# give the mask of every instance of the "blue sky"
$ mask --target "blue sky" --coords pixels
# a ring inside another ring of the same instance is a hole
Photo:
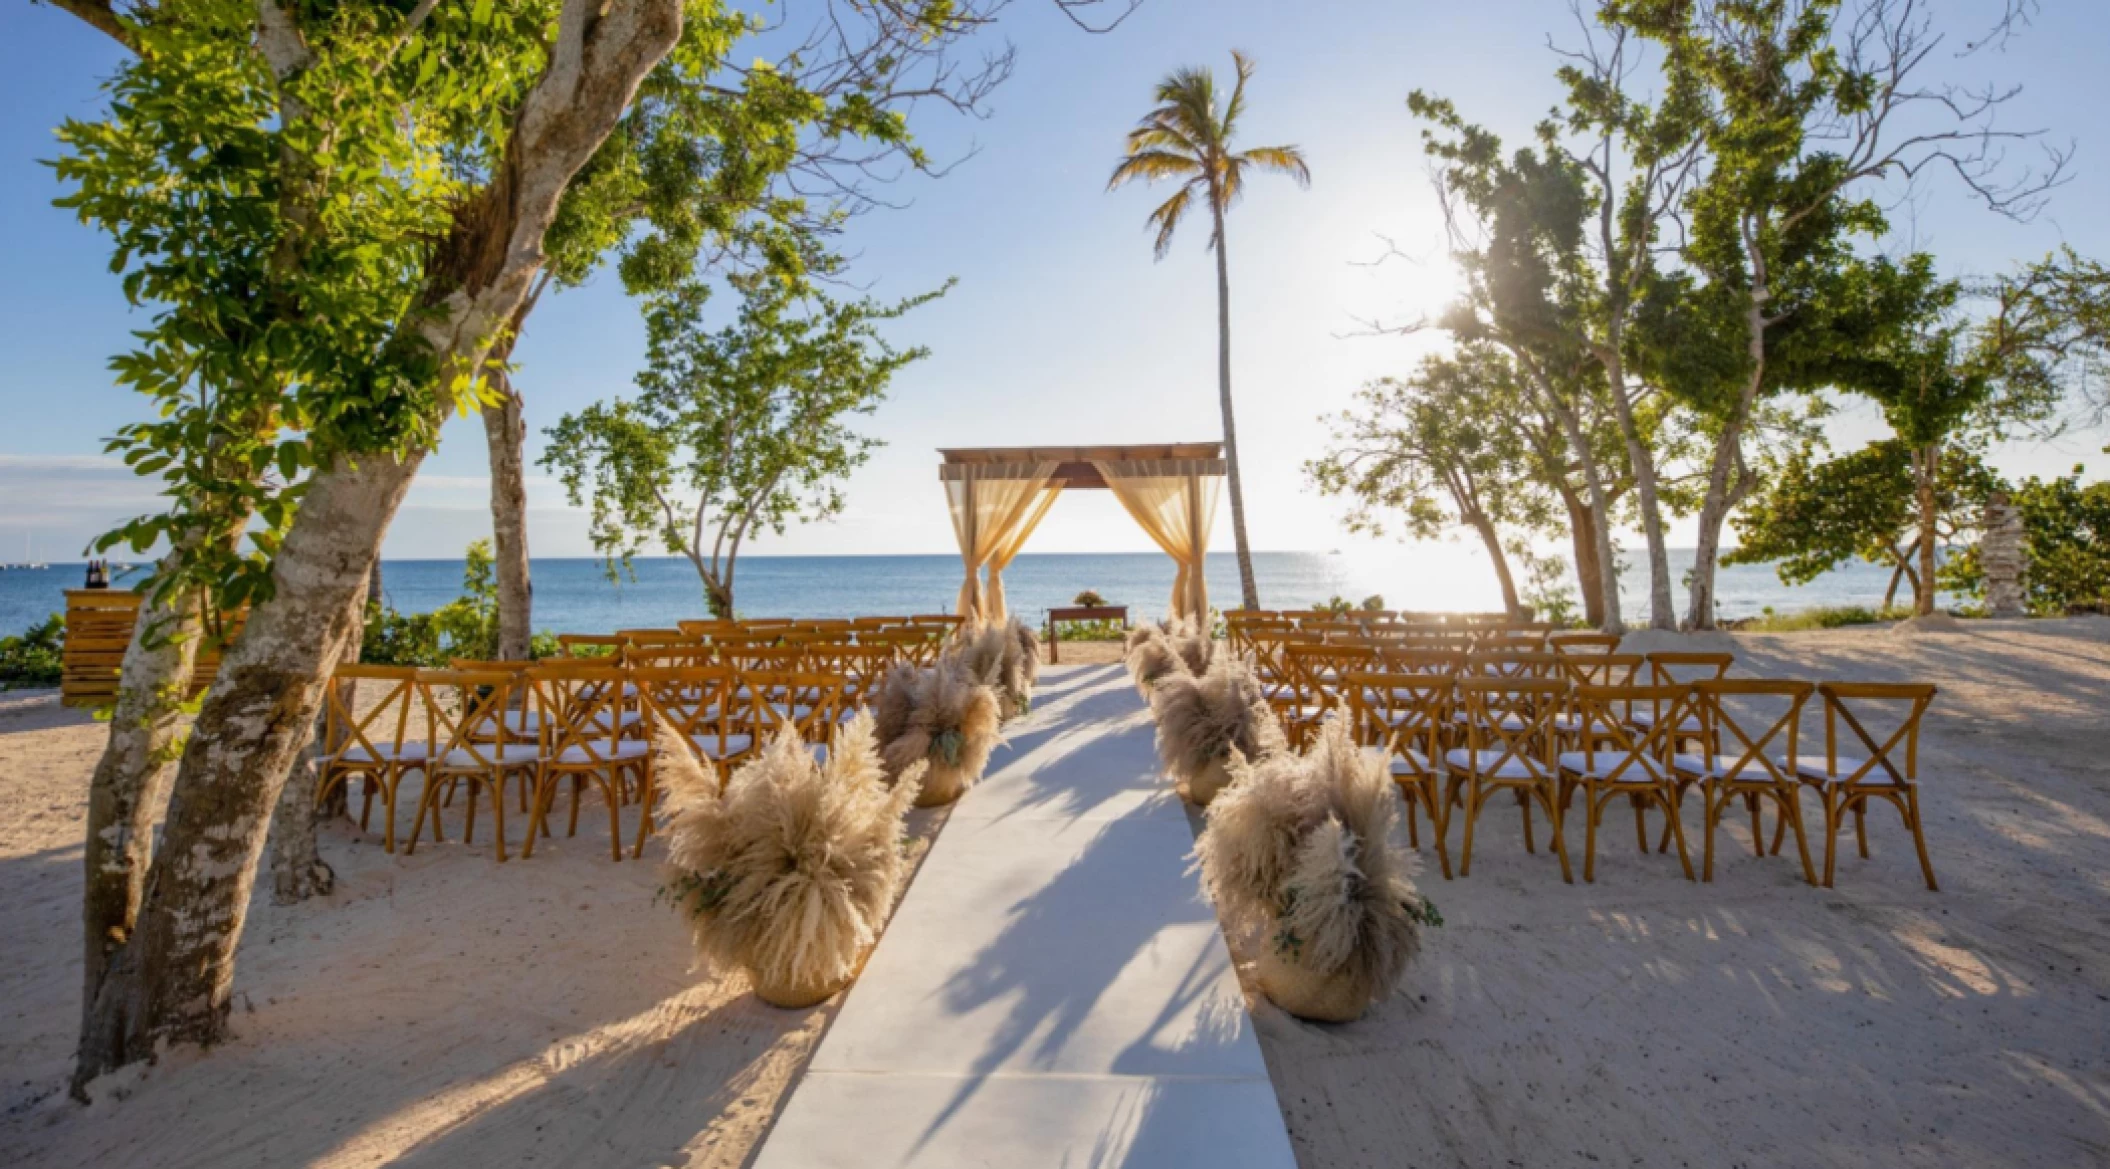
[[[1017,0],[1001,30],[1019,48],[1017,70],[981,122],[923,110],[918,129],[941,160],[977,150],[943,179],[909,179],[851,232],[858,276],[877,296],[905,295],[959,276],[954,293],[899,324],[898,339],[932,346],[934,357],[906,372],[868,429],[889,444],[852,480],[848,515],[757,546],[763,552],[950,552],[954,547],[935,474],[935,447],[1215,439],[1213,264],[1192,224],[1166,261],[1154,263],[1143,224],[1153,193],[1102,190],[1122,137],[1163,72],[1190,62],[1226,71],[1233,46],[1258,59],[1245,141],[1300,144],[1315,173],[1310,191],[1263,176],[1231,220],[1234,364],[1252,543],[1262,549],[1322,549],[1355,543],[1338,529],[1336,505],[1311,493],[1298,469],[1324,442],[1323,422],[1367,378],[1406,371],[1432,339],[1355,336],[1357,317],[1408,317],[1443,296],[1438,220],[1405,94],[1416,87],[1455,98],[1465,115],[1517,140],[1557,97],[1547,37],[1573,42],[1566,0],[1340,0],[1324,5],[1253,0],[1151,0],[1113,34],[1084,35],[1039,0]],[[41,558],[68,559],[98,530],[152,505],[152,493],[99,455],[101,437],[136,414],[140,403],[111,384],[105,363],[137,325],[106,268],[107,242],[53,206],[52,130],[65,116],[94,117],[116,51],[74,19],[51,8],[13,4],[0,11],[0,414],[0,559],[15,559],[28,532]],[[2009,126],[2043,126],[2080,147],[2073,178],[2036,222],[2020,225],[1973,207],[1949,182],[1929,181],[1899,219],[1954,272],[1993,272],[2067,242],[2096,257],[2110,255],[2110,140],[2098,130],[2110,108],[2110,5],[2054,0],[2022,39],[2000,54],[1939,63],[1953,79],[2022,81],[2027,88],[2002,116]],[[541,305],[517,351],[533,455],[560,414],[629,389],[644,347],[636,308],[607,275]],[[389,536],[390,556],[451,556],[488,529],[480,424],[455,420]],[[1076,494],[1051,512],[1030,551],[1122,551],[1151,547],[1102,492]],[[539,474],[531,489],[531,539],[536,555],[587,555],[585,522]],[[1996,461],[2011,473],[2059,473],[2078,460],[2105,474],[2099,435],[2004,448]],[[1936,7],[1959,34],[1982,23],[1988,0],[1947,0]],[[1883,432],[1864,410],[1849,410],[1833,428],[1841,444]],[[1371,266],[1384,235],[1425,261]]]

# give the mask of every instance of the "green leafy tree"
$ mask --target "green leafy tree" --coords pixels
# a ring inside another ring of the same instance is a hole
[[[1882,607],[1891,608],[1901,583],[1909,584],[1915,599],[1931,604],[1938,583],[1920,556],[1925,533],[1921,518],[1917,452],[1908,440],[1892,438],[1828,460],[1818,461],[1810,448],[1795,452],[1770,473],[1733,520],[1740,543],[1723,558],[1726,565],[1772,563],[1783,585],[1802,585],[1854,559],[1892,568]],[[1953,451],[1942,463],[1936,493],[1935,539],[1946,547],[1977,526],[1987,500],[2003,483],[1972,449]]]
[[[878,443],[855,432],[851,421],[878,408],[898,370],[928,355],[922,347],[896,351],[879,336],[878,326],[942,295],[943,290],[888,305],[838,301],[764,275],[734,280],[742,299],[738,321],[714,333],[703,327],[709,288],[691,281],[647,302],[648,353],[637,396],[591,406],[551,427],[543,465],[558,474],[573,505],[590,507],[592,539],[614,574],[650,541],[689,559],[698,573],[709,610],[720,618],[734,613],[737,557],[751,535],[832,517],[843,508],[842,483]]]
[[[1691,319],[1722,342],[1716,352],[1738,354],[1737,367],[1673,386],[1708,416],[1716,439],[1699,512],[1695,564],[1689,579],[1687,626],[1714,626],[1714,583],[1723,524],[1758,481],[1744,448],[1764,395],[1809,387],[1824,358],[1845,349],[1824,332],[1824,307],[1858,240],[1872,238],[1886,227],[1880,209],[1865,193],[1874,182],[1946,170],[1991,208],[2014,216],[2032,213],[2062,174],[2066,158],[2054,150],[2042,170],[2015,175],[2004,166],[2005,148],[2036,135],[2001,127],[1997,117],[2015,91],[1992,89],[1963,101],[1955,90],[1926,83],[1923,72],[1944,41],[1923,5],[1896,0],[1612,0],[1604,16],[1662,47],[1667,86],[1698,94],[1707,112],[1701,135],[1708,169],[1685,200],[1689,231],[1679,253],[1693,281],[1684,300]]]
[[[54,612],[44,621],[31,626],[20,635],[0,637],[0,690],[18,687],[53,686],[61,681],[63,670],[64,617]]]
[[[2024,581],[2028,607],[2038,615],[2110,611],[2110,482],[2081,483],[2082,468],[2076,466],[2070,475],[2050,480],[2031,477],[2009,494],[2021,517],[2029,553]],[[1983,595],[1985,581],[1975,545],[1944,566],[1949,585],[1971,595]]]
[[[1306,464],[1307,475],[1322,493],[1345,498],[1350,506],[1344,522],[1350,531],[1379,535],[1394,527],[1407,538],[1432,539],[1459,525],[1473,530],[1491,561],[1506,612],[1519,613],[1522,605],[1503,530],[1548,527],[1552,517],[1550,493],[1532,475],[1533,459],[1516,415],[1495,403],[1515,403],[1525,395],[1507,358],[1491,346],[1469,346],[1456,357],[1430,357],[1408,379],[1378,379],[1359,390],[1353,407],[1336,417],[1326,454]]]
[[[1191,210],[1206,209],[1212,223],[1208,243],[1216,258],[1219,338],[1219,391],[1234,540],[1244,608],[1257,610],[1259,603],[1246,527],[1231,382],[1229,285],[1225,227],[1226,214],[1242,195],[1248,171],[1269,171],[1289,175],[1301,186],[1309,186],[1310,172],[1301,151],[1293,145],[1237,149],[1234,142],[1245,107],[1245,88],[1254,68],[1248,56],[1232,52],[1236,81],[1227,100],[1220,100],[1212,72],[1205,68],[1182,68],[1159,82],[1154,95],[1157,104],[1128,135],[1125,154],[1108,180],[1109,191],[1134,181],[1179,183],[1178,191],[1152,211],[1146,223],[1155,231],[1154,254],[1161,260],[1168,252],[1177,229]]]

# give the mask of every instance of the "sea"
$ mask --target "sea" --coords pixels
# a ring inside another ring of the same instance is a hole
[[[1499,593],[1483,558],[1461,545],[1433,544],[1348,552],[1257,552],[1253,556],[1257,589],[1266,608],[1304,608],[1338,596],[1357,602],[1376,594],[1388,608],[1433,611],[1499,610]],[[960,561],[949,554],[893,556],[749,556],[739,562],[735,604],[741,616],[847,616],[950,612],[960,586]],[[606,633],[625,628],[663,627],[706,613],[694,567],[679,558],[640,559],[613,580],[598,559],[534,559],[534,628],[555,632]],[[1173,563],[1161,554],[1023,554],[1004,573],[1010,610],[1037,622],[1048,608],[1068,605],[1086,588],[1144,618],[1164,612],[1174,577]],[[1784,586],[1766,564],[1723,568],[1718,577],[1718,618],[1730,619],[1823,606],[1879,605],[1890,576],[1886,569],[1856,562],[1799,587]],[[13,634],[64,608],[62,590],[82,586],[83,564],[0,570],[0,636]],[[382,566],[385,601],[403,612],[429,612],[461,594],[461,560],[390,560]],[[1210,554],[1208,566],[1209,595],[1220,606],[1239,597],[1236,561],[1230,554]],[[1624,577],[1624,609],[1630,622],[1646,618],[1646,568],[1630,563]],[[1691,549],[1672,549],[1674,592],[1682,615]]]

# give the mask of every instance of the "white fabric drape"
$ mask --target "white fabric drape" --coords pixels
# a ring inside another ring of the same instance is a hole
[[[1039,500],[1015,527],[1007,540],[989,556],[986,565],[987,580],[983,587],[982,608],[985,621],[1002,622],[1009,616],[1001,573],[1015,558],[1063,490],[1060,483],[1051,483],[1042,489]]]
[[[1007,564],[1053,499],[1045,498],[1050,480],[1060,465],[1054,461],[1021,463],[947,465],[941,469],[953,524],[966,571],[956,610],[968,626],[1003,617],[1003,601],[1000,580],[994,582],[993,596],[985,598],[980,583],[980,570],[1000,553],[1008,551],[1002,562]]]
[[[1112,460],[1093,462],[1127,512],[1178,565],[1170,606],[1172,617],[1207,621],[1209,609],[1205,577],[1205,555],[1220,492],[1222,465],[1218,460]]]

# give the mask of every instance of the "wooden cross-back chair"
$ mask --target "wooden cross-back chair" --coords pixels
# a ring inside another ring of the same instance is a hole
[[[1600,653],[1578,654],[1557,651],[1558,673],[1578,687],[1617,687],[1638,685],[1642,680],[1641,671],[1646,662],[1641,654]],[[1572,709],[1555,718],[1554,729],[1564,746],[1580,746],[1584,726],[1581,711]],[[1643,710],[1654,709],[1644,703]]]
[[[708,638],[738,630],[740,623],[731,619],[693,619],[679,621],[677,625],[681,632],[693,638]]]
[[[1754,852],[1762,858],[1767,850],[1762,830],[1762,807],[1769,802],[1794,830],[1806,881],[1818,885],[1800,814],[1799,783],[1787,770],[1796,755],[1801,712],[1816,688],[1811,682],[1793,680],[1717,678],[1693,682],[1704,742],[1716,745],[1710,754],[1674,754],[1675,802],[1682,803],[1683,792],[1696,783],[1703,793],[1703,880],[1712,881],[1716,828],[1732,803],[1742,799],[1751,815]],[[1758,714],[1738,717],[1730,700],[1761,708]]]
[[[1644,655],[1648,663],[1649,683],[1655,685],[1689,684],[1726,678],[1735,656],[1727,652],[1705,651],[1660,651]],[[1692,753],[1706,755],[1718,750],[1718,742],[1707,735],[1706,726],[1696,707],[1686,715],[1677,737],[1678,744],[1691,744]],[[1645,730],[1652,713],[1644,708],[1636,709],[1637,726]]]
[[[338,667],[326,692],[323,744],[315,795],[318,803],[335,787],[359,776],[365,789],[359,826],[366,831],[376,789],[381,793],[384,816],[384,851],[394,852],[397,791],[404,773],[423,768],[430,746],[409,736],[417,670],[407,667],[350,664]],[[355,687],[364,680],[382,684],[382,696],[361,714],[356,709]]]
[[[609,812],[612,857],[622,859],[620,810],[633,781],[640,790],[650,791],[651,746],[648,741],[627,732],[634,723],[623,718],[630,704],[628,671],[615,667],[588,663],[543,663],[527,673],[545,729],[545,753],[538,771],[528,838],[521,855],[531,858],[538,834],[545,832],[549,808],[559,785],[568,778],[573,785],[567,836],[575,835],[583,791],[590,785],[602,794]]]
[[[1593,632],[1552,632],[1547,638],[1547,646],[1554,651],[1580,655],[1616,653],[1622,640],[1619,635]]]
[[[618,630],[614,636],[622,641],[626,652],[630,649],[694,644],[698,641],[695,636],[678,629],[638,629]]]
[[[1424,811],[1429,820],[1444,878],[1452,878],[1446,842],[1448,806],[1442,786],[1442,736],[1449,719],[1455,676],[1454,672],[1384,670],[1351,673],[1343,677],[1358,742],[1384,748],[1392,777],[1407,801],[1409,846],[1419,848],[1418,818]]]
[[[1556,756],[1562,777],[1561,798],[1564,813],[1570,798],[1579,792],[1584,799],[1586,818],[1584,880],[1594,883],[1594,859],[1597,831],[1607,804],[1624,794],[1633,806],[1638,846],[1643,854],[1649,853],[1645,813],[1652,807],[1663,811],[1666,831],[1674,836],[1686,878],[1692,881],[1694,873],[1680,819],[1671,762],[1675,747],[1673,731],[1690,710],[1694,699],[1690,688],[1681,685],[1579,684],[1574,687],[1572,710],[1578,722],[1577,747]],[[1637,706],[1647,706],[1657,715],[1648,729],[1637,729],[1630,716]]]
[[[660,732],[667,732],[718,777],[721,791],[728,768],[726,727],[731,715],[730,672],[721,667],[671,667],[633,670],[630,676],[648,729],[647,741],[655,745],[664,739]],[[637,798],[641,810],[631,849],[633,859],[640,857],[647,838],[654,832],[658,782],[655,771],[649,767],[642,772]]]
[[[1463,672],[1466,656],[1462,649],[1413,645],[1391,645],[1378,648],[1377,658],[1385,670],[1398,673],[1455,675]]]
[[[840,709],[846,680],[839,674],[788,671],[750,673],[741,678],[748,691],[742,708],[747,712],[739,729],[750,735],[757,749],[764,749],[779,732],[788,726],[800,740],[822,747],[830,740]]]
[[[1476,821],[1489,798],[1499,791],[1513,791],[1521,808],[1527,852],[1535,852],[1531,808],[1536,801],[1547,814],[1565,882],[1572,883],[1572,873],[1563,838],[1558,774],[1551,750],[1551,719],[1561,708],[1570,684],[1561,679],[1464,677],[1454,686],[1465,713],[1465,747],[1448,750],[1444,758],[1451,777],[1447,803],[1462,786],[1466,819],[1459,875],[1469,876]]]
[[[1825,754],[1794,756],[1795,779],[1815,790],[1825,815],[1824,887],[1834,884],[1838,837],[1848,812],[1853,815],[1859,856],[1869,858],[1864,812],[1869,799],[1884,800],[1896,808],[1912,836],[1927,889],[1939,891],[1925,838],[1917,772],[1919,734],[1923,717],[1939,691],[1933,684],[1823,682],[1816,687],[1824,708]],[[1777,825],[1772,850],[1779,852],[1784,825]],[[1848,743],[1840,731],[1842,723],[1853,737]]]
[[[1351,673],[1370,670],[1376,662],[1376,651],[1370,647],[1346,644],[1292,644],[1284,648],[1285,679],[1289,692],[1282,703],[1272,701],[1293,743],[1302,745],[1345,697],[1344,680]]]
[[[837,644],[830,648],[825,655],[814,659],[813,669],[817,672],[838,674],[845,679],[838,721],[846,721],[857,710],[866,707],[881,678],[894,663],[894,654],[887,647]]]
[[[611,635],[583,634],[560,634],[557,639],[560,655],[565,658],[614,659],[620,654],[625,644],[622,638]]]
[[[419,670],[414,688],[426,715],[426,738],[432,749],[423,772],[425,781],[406,854],[413,854],[428,816],[435,842],[444,841],[440,798],[459,784],[468,784],[463,842],[472,845],[479,791],[490,793],[496,835],[495,852],[497,862],[506,862],[505,781],[513,777],[530,787],[542,759],[539,735],[519,734],[507,725],[512,696],[522,680],[516,673],[499,671]]]

